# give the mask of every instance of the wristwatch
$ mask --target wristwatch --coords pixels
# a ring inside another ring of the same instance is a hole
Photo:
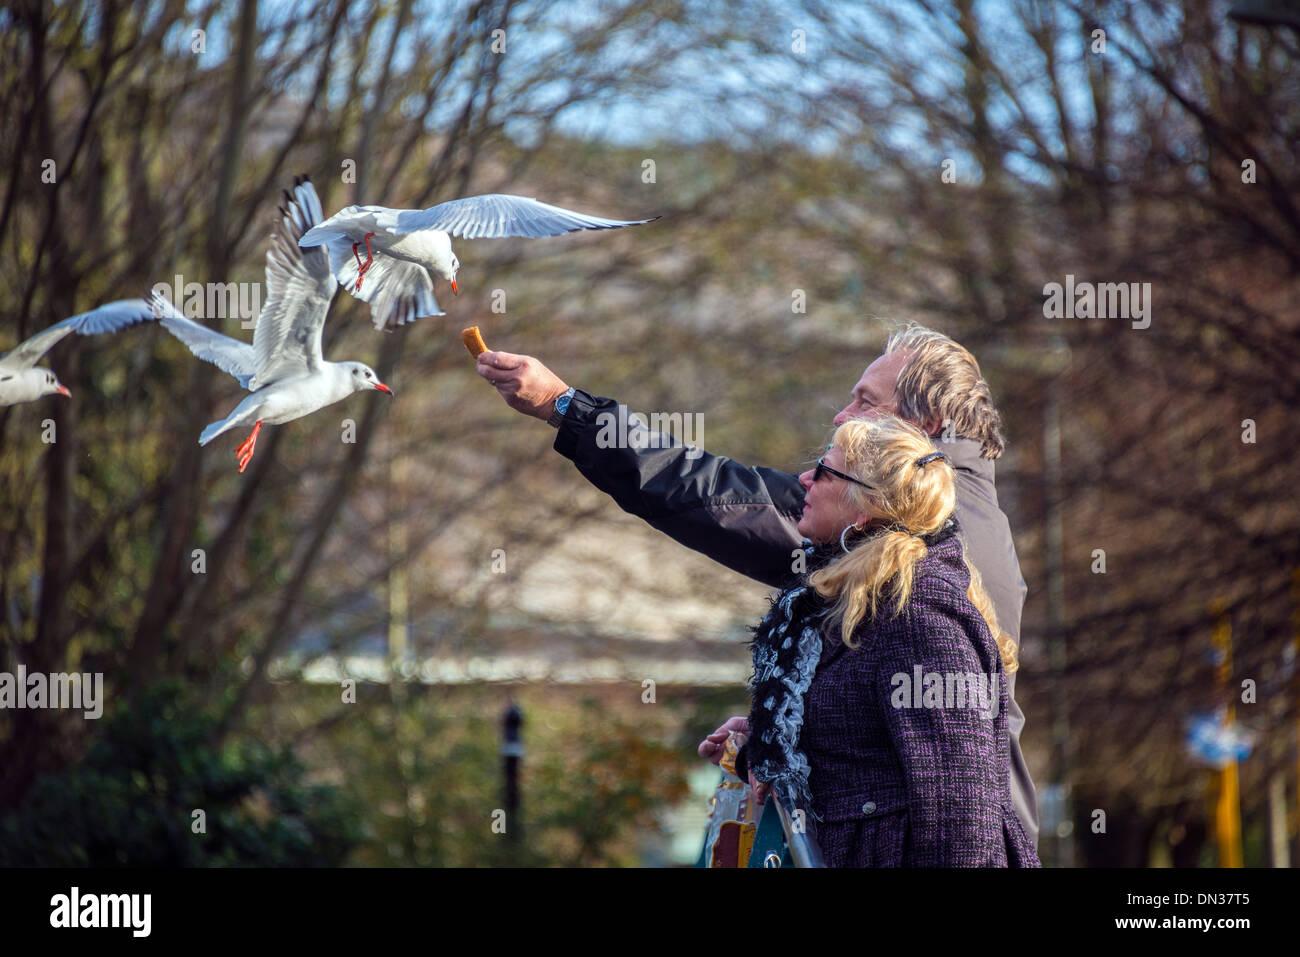
[[[547,421],[548,425],[559,429],[570,402],[575,392],[575,388],[571,387],[555,400],[553,412]]]

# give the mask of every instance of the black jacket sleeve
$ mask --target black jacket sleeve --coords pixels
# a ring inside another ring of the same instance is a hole
[[[796,527],[803,505],[804,491],[795,475],[764,467],[752,467],[684,445],[667,434],[643,428],[618,402],[575,390],[554,444],[555,450],[571,460],[589,482],[612,497],[623,510],[639,517],[682,544],[746,576],[779,588],[793,575],[802,538]]]

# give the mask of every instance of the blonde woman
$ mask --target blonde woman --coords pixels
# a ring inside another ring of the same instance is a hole
[[[751,729],[737,769],[759,784],[760,795],[772,787],[788,808],[807,808],[827,866],[1041,866],[1013,806],[1009,786],[1006,672],[1015,669],[1015,645],[999,629],[988,597],[964,556],[956,520],[954,468],[919,429],[891,416],[844,423],[818,465],[798,477],[806,495],[798,529],[810,542],[807,577],[781,593],[754,633]]]

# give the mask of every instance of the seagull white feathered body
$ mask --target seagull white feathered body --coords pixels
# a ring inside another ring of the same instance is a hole
[[[252,426],[259,421],[272,425],[282,424],[306,416],[326,406],[342,400],[358,390],[353,367],[360,363],[337,363],[325,361],[316,372],[277,380],[251,393],[225,418],[207,426],[200,435],[199,444],[205,445],[226,431],[243,426]]]
[[[251,344],[223,335],[184,316],[162,296],[155,294],[154,300],[160,323],[195,354],[234,376],[251,393],[226,417],[205,427],[198,441],[203,446],[230,429],[252,425],[253,432],[237,451],[241,473],[252,456],[262,424],[281,424],[302,417],[358,391],[370,389],[393,394],[369,367],[360,362],[331,362],[323,359],[321,339],[325,319],[336,288],[324,250],[300,248],[297,240],[323,217],[312,183],[304,179],[295,188],[280,216],[267,256],[267,299],[260,313]]]
[[[460,265],[452,250],[450,237],[447,233],[437,230],[425,230],[397,236],[395,240],[380,246],[389,254],[405,261],[430,268],[439,276],[451,282]]]
[[[57,343],[69,334],[94,335],[115,332],[127,326],[153,318],[151,306],[143,299],[116,301],[59,322],[31,337],[0,358],[0,406],[29,402],[46,395],[60,394],[68,397],[70,393],[50,370],[35,365]]]
[[[431,273],[449,282],[457,292],[456,275],[460,265],[451,245],[451,238],[547,237],[580,230],[612,229],[646,223],[654,220],[622,221],[587,215],[519,196],[504,194],[486,194],[445,202],[425,210],[401,210],[378,206],[349,206],[306,232],[298,242],[305,247],[325,245],[340,285],[370,305],[376,326],[393,327],[423,316],[444,314],[434,296]]]

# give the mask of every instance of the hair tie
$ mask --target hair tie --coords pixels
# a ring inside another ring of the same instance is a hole
[[[920,539],[926,546],[933,546],[960,532],[960,526],[955,517],[950,515],[936,531],[926,534],[919,534],[911,529],[899,523],[892,523],[883,527],[883,531],[892,532],[900,532],[906,535]]]
[[[942,542],[960,532],[960,526],[955,517],[950,515],[940,527],[939,529],[927,535],[919,536],[927,546],[933,546]]]
[[[935,451],[922,457],[915,462],[916,468],[921,468],[930,462],[939,459],[948,461],[948,457],[941,451]]]

